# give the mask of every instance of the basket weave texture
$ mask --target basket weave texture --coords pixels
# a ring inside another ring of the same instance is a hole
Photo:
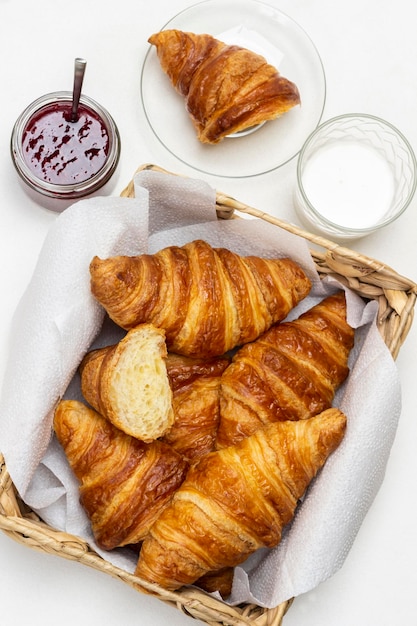
[[[16,491],[3,458],[0,453],[0,529],[15,540],[37,550],[76,561],[120,579],[130,586],[156,596],[162,601],[172,605],[191,617],[212,625],[237,626],[280,626],[292,600],[285,602],[273,609],[266,609],[253,604],[232,607],[195,588],[184,588],[176,592],[168,592],[156,586],[145,582],[106,561],[89,547],[81,538],[53,529],[46,524],[22,502]],[[395,360],[412,324],[417,293],[417,284],[399,274],[385,264],[338,245],[322,237],[312,234],[240,202],[217,191],[216,198],[217,214],[219,219],[232,219],[243,213],[265,220],[278,228],[282,228],[305,239],[315,247],[309,251],[321,278],[329,274],[367,300],[377,300],[379,309],[377,324],[382,337]],[[122,197],[134,197],[133,179],[122,193]],[[155,165],[147,164],[140,167],[138,171],[146,169],[171,174]]]

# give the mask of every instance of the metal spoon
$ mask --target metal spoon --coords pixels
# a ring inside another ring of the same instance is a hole
[[[72,122],[76,122],[78,119],[78,110],[82,87],[86,66],[87,61],[81,58],[76,58],[74,65],[74,82],[73,89],[72,108],[70,120]]]

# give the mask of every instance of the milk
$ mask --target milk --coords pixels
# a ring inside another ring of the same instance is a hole
[[[390,209],[394,194],[394,174],[388,162],[374,147],[356,140],[349,139],[341,141],[331,141],[316,151],[305,164],[303,172],[303,185],[306,196],[313,207],[323,218],[346,228],[359,229],[367,228],[381,221]]]

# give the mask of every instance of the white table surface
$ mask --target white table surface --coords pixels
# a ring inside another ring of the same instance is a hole
[[[149,35],[163,26],[175,14],[193,3],[186,0],[157,0],[147,3],[136,0],[0,0],[1,100],[0,139],[0,262],[1,272],[0,377],[4,373],[11,317],[31,275],[46,233],[58,215],[31,199],[17,180],[9,155],[10,131],[17,116],[28,103],[45,92],[72,88],[72,60],[79,55],[89,60],[83,91],[109,108],[118,123],[123,143],[121,160],[111,193],[118,195],[140,163],[153,162],[173,171],[196,175],[164,150],[145,127],[140,102],[139,77]],[[403,407],[399,427],[387,468],[385,480],[365,520],[343,568],[319,588],[296,599],[284,621],[285,626],[384,626],[395,624],[416,625],[415,593],[417,586],[417,540],[414,521],[417,510],[416,330],[413,326],[397,360],[402,385]],[[343,4],[329,0],[269,0],[272,4],[296,20],[309,34],[319,50],[326,71],[327,95],[323,120],[345,112],[363,112],[382,117],[399,127],[417,150],[417,40],[415,31],[414,4],[411,0],[352,0]],[[193,623],[185,615],[98,572],[70,561],[33,551],[0,533],[0,619],[6,626],[48,626],[53,624],[87,626],[115,623],[130,626],[141,624],[184,626]],[[417,282],[417,195],[406,213],[393,225],[350,246],[385,263]],[[244,202],[296,223],[291,198],[296,166],[296,159],[271,174],[246,180],[214,179],[208,182]]]

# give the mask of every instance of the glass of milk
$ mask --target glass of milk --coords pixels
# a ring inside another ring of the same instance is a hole
[[[294,195],[295,209],[300,219],[310,231],[326,235],[334,239],[348,240],[362,237],[392,222],[402,214],[412,199],[416,188],[416,158],[408,141],[396,128],[384,120],[365,114],[347,114],[329,120],[318,127],[307,139],[300,153],[297,166],[297,183]]]

